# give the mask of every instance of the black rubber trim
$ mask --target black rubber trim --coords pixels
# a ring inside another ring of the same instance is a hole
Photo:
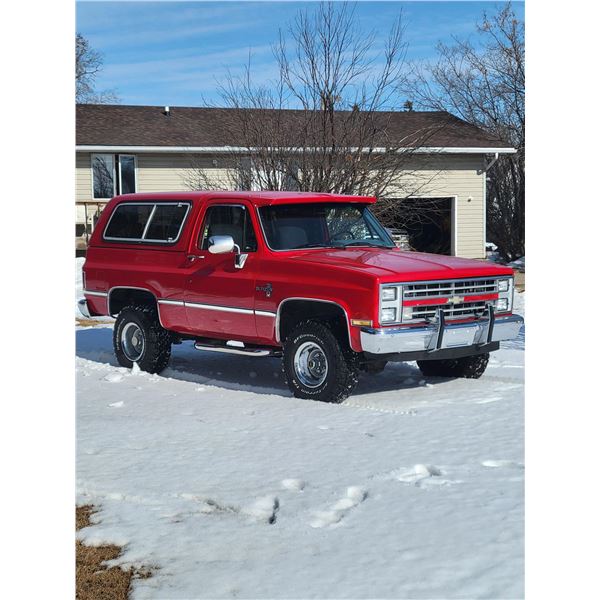
[[[436,342],[436,347],[435,351],[439,351],[442,347],[445,330],[446,326],[445,315],[442,309],[438,309],[437,315],[438,323],[438,330]]]
[[[493,338],[493,333],[495,322],[495,315],[493,306],[490,304],[488,307],[488,316],[489,320],[487,336],[487,344],[491,343]]]

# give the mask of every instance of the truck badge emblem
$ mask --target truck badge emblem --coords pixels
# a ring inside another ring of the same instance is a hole
[[[263,286],[256,286],[256,291],[261,291],[265,292],[267,298],[271,297],[272,291],[272,286],[269,282]]]
[[[456,296],[452,296],[447,299],[447,303],[452,304],[454,305],[459,304],[464,302],[464,297]]]

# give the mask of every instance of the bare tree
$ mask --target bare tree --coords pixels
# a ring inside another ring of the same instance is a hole
[[[488,239],[496,244],[504,258],[513,259],[524,255],[525,227],[525,68],[524,23],[518,20],[509,2],[492,15],[484,13],[481,22],[475,25],[479,44],[475,46],[468,40],[455,39],[452,45],[439,44],[437,61],[415,68],[406,89],[416,104],[424,108],[436,110],[448,110],[518,149],[516,154],[501,156],[488,173],[488,187],[487,222]]]
[[[102,69],[103,65],[103,58],[101,53],[92,48],[88,40],[82,34],[76,33],[76,103],[96,103],[98,104],[118,102],[118,98],[115,92],[111,90],[99,91],[95,90],[95,81],[98,74]]]
[[[223,186],[247,189],[315,191],[377,196],[381,200],[376,206],[383,217],[397,209],[398,201],[385,200],[413,195],[436,175],[431,173],[426,182],[411,164],[412,153],[439,129],[439,125],[399,134],[390,126],[400,102],[398,89],[404,78],[406,46],[401,15],[393,24],[381,50],[376,49],[376,32],[364,32],[357,22],[353,8],[346,3],[320,3],[315,9],[300,11],[272,48],[279,72],[276,80],[264,85],[255,84],[250,59],[241,76],[229,75],[220,86],[221,97],[231,116],[226,137],[242,140],[241,146],[227,156],[228,176],[223,179]],[[215,186],[211,175],[199,165],[187,183],[192,188]]]

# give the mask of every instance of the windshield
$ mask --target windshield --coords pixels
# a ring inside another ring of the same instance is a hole
[[[308,203],[266,206],[259,209],[261,219],[269,247],[275,250],[284,250],[304,248],[325,247],[370,246],[391,248],[396,246],[384,228],[370,212],[366,205],[350,203]]]

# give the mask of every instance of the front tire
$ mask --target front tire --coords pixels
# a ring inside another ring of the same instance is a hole
[[[358,382],[358,366],[355,353],[345,344],[341,343],[325,323],[308,320],[298,324],[286,339],[283,346],[283,368],[287,383],[295,397],[333,403],[340,403],[351,394]]]
[[[476,379],[481,377],[485,371],[489,360],[489,352],[477,355],[464,357],[456,359],[429,360],[416,362],[424,376],[433,376],[457,378],[467,378]]]
[[[113,344],[116,357],[120,365],[131,369],[136,362],[141,370],[151,373],[160,373],[165,369],[169,361],[171,353],[171,334],[160,325],[156,309],[148,306],[126,306],[119,314],[114,325],[113,336]]]

